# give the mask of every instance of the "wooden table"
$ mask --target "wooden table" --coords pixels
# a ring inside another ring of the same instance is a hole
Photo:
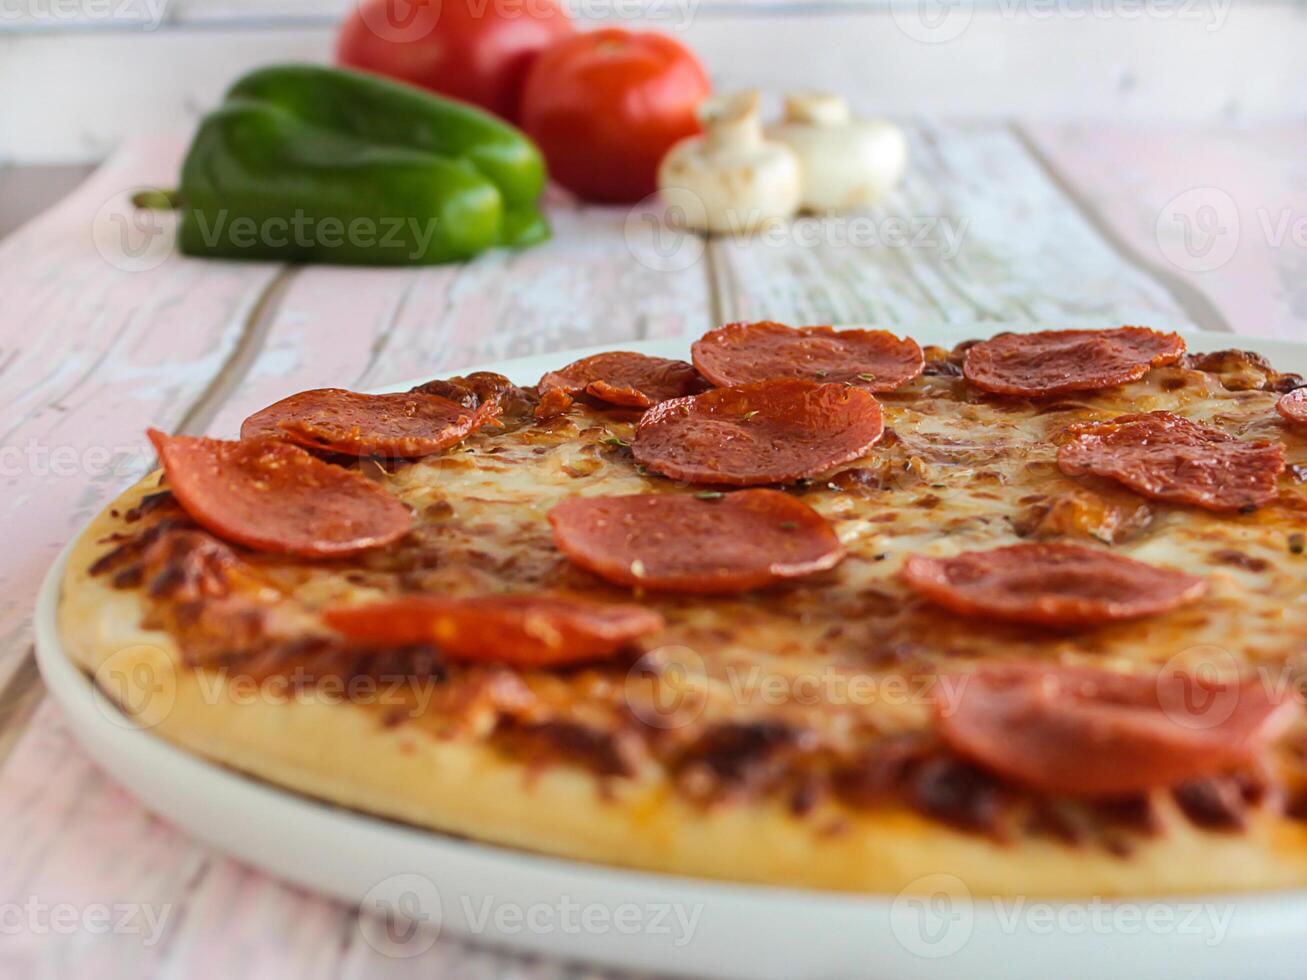
[[[296,889],[212,852],[151,815],[95,770],[47,701],[31,657],[30,611],[37,585],[60,546],[116,492],[153,466],[144,427],[231,436],[244,415],[293,390],[326,385],[362,388],[408,377],[446,374],[470,363],[591,344],[694,335],[730,319],[769,318],[795,323],[872,323],[906,330],[936,322],[977,322],[985,333],[1013,323],[1196,327],[1290,338],[1303,337],[1307,314],[1307,191],[1297,167],[1307,151],[1307,129],[1299,125],[1248,129],[913,124],[911,170],[901,189],[871,216],[800,224],[762,241],[674,241],[651,212],[583,206],[553,199],[554,241],[521,254],[492,253],[466,265],[416,270],[354,270],[193,261],[179,257],[116,218],[130,189],[174,180],[182,142],[176,138],[130,141],[64,201],[0,242],[0,402],[4,407],[0,646],[0,967],[5,976],[371,976],[383,971],[468,977],[573,975],[577,968],[511,957],[444,938],[414,960],[387,960],[362,939],[355,910]],[[122,926],[104,933],[101,906]]]

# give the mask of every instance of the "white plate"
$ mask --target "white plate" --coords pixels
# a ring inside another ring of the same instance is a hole
[[[413,956],[429,948],[439,930],[522,950],[633,968],[699,976],[758,977],[1099,977],[1271,978],[1302,975],[1302,927],[1307,918],[1307,893],[1128,901],[971,900],[946,873],[924,883],[934,895],[872,897],[731,884],[588,865],[485,845],[360,814],[282,790],[185,753],[133,725],[64,654],[55,625],[66,550],[44,580],[35,616],[37,656],[44,679],[77,735],[97,762],[148,806],[217,848],[295,882],[374,909],[396,911],[427,924],[413,933],[403,920],[362,919],[364,938],[391,956]],[[1307,347],[1213,333],[1189,334],[1192,349],[1253,346],[1282,368],[1307,373]],[[525,358],[483,367],[532,384],[545,370],[611,346]],[[995,332],[988,325],[911,331],[921,341],[944,343]],[[687,356],[687,341],[669,340],[621,346],[660,356]]]

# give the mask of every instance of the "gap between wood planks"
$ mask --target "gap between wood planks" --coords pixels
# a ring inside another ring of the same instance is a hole
[[[241,332],[230,354],[175,427],[177,432],[202,435],[225,400],[245,376],[259,354],[289,286],[299,271],[299,266],[286,266],[265,286],[242,326]],[[28,722],[46,692],[36,663],[34,646],[29,646],[21,661],[0,693],[0,770],[4,769]]]
[[[1124,261],[1137,267],[1150,276],[1169,292],[1178,305],[1200,329],[1233,333],[1233,329],[1215,305],[1196,287],[1139,252],[1117,231],[1087,196],[1082,193],[1043,152],[1036,142],[1019,123],[1013,122],[1008,125],[1012,133],[1050,180],[1078,210],[1104,241],[1108,243]]]

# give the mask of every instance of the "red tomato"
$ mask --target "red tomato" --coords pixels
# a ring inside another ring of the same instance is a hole
[[[574,30],[567,14],[554,0],[358,0],[354,13],[344,22],[337,42],[336,59],[340,64],[396,78],[482,107],[511,120],[516,120],[522,85],[531,63],[543,48]]]
[[[710,94],[710,83],[696,56],[676,41],[661,34],[605,29],[561,39],[541,54],[528,73],[521,104],[520,124],[542,149],[554,180],[585,199],[614,203],[635,202],[655,191],[657,166],[668,149],[679,140],[700,131],[695,109]]]

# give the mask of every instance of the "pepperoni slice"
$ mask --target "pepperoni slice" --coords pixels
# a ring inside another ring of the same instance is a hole
[[[1159,614],[1199,598],[1205,590],[1205,581],[1178,571],[1157,567],[1110,553],[1104,550],[1056,542],[1022,544],[985,551],[968,552],[946,559],[912,555],[906,559],[901,574],[907,584],[928,599],[959,614],[1056,627],[1080,627]]]
[[[1161,333],[1144,327],[1124,327],[1108,330],[1067,330],[1001,335],[968,348],[963,365],[964,377],[975,386],[989,392],[1007,396],[1040,397],[1104,388],[1138,380],[1151,368],[1177,362],[1186,350],[1185,341],[1176,333]]]
[[[925,355],[912,338],[900,338],[886,331],[858,329],[836,330],[830,326],[792,327],[768,321],[754,323],[733,323],[709,332],[692,345],[692,359],[700,374],[721,387],[781,378],[793,378],[853,384],[873,392],[889,392],[923,373]]]
[[[325,622],[355,642],[397,646],[430,642],[451,658],[503,663],[524,667],[547,667],[597,659],[614,654],[641,637],[662,629],[662,616],[639,605],[603,603],[560,595],[537,593],[458,598],[429,595],[413,595],[374,604],[330,608],[324,611]]]
[[[935,727],[942,741],[955,752],[1007,778],[1044,793],[1089,798],[1121,797],[1171,785],[1253,762],[1259,750],[1293,721],[1296,705],[1272,697],[1260,681],[1221,681],[1167,671],[1154,676],[1130,675],[1079,667],[1018,663],[990,667],[961,677],[957,704],[940,706]]]
[[[709,484],[750,485],[787,482],[816,474],[865,454],[884,434],[880,403],[865,389],[795,380],[774,380],[709,391],[699,395],[662,402],[648,410],[637,425],[633,453],[637,463],[671,478]]]
[[[441,452],[465,438],[500,412],[497,401],[489,400],[472,409],[438,395],[414,392],[373,395],[332,388],[303,391],[275,403],[247,418],[241,427],[242,440],[274,436],[314,449],[351,455],[396,458],[415,458]]]
[[[518,386],[505,376],[491,372],[474,372],[467,375],[429,381],[410,389],[414,393],[440,396],[461,405],[466,409],[473,410],[489,405],[497,409],[496,424],[508,429],[515,428],[533,420],[538,399],[534,390]]]
[[[707,386],[691,364],[681,360],[653,357],[638,353],[618,351],[602,353],[578,360],[557,371],[547,373],[541,378],[538,386],[542,400],[537,414],[557,414],[571,405],[571,396],[584,392],[602,401],[617,405],[645,408],[662,401],[703,391]]]
[[[766,488],[707,496],[682,494],[573,498],[556,505],[548,514],[556,546],[578,565],[606,579],[626,586],[699,593],[728,593],[744,591],[831,568],[843,558],[843,549],[833,529],[815,510],[788,494]]]
[[[174,497],[195,521],[219,537],[260,550],[307,557],[333,557],[351,554],[393,542],[410,530],[412,518],[406,506],[375,483],[351,471],[326,463],[300,448],[278,439],[227,441],[166,434],[154,429],[146,431],[157,452]]]
[[[1107,422],[1078,423],[1067,428],[1071,439],[1059,448],[1058,465],[1066,475],[1079,476],[1088,473],[1113,479],[1142,495],[1164,501],[1189,504],[1216,511],[1251,508],[1267,503],[1276,496],[1278,476],[1285,466],[1283,446],[1275,442],[1242,440],[1166,411],[1124,415]]]
[[[1277,401],[1276,410],[1281,416],[1290,422],[1299,425],[1307,425],[1307,387],[1300,387],[1286,393]]]

